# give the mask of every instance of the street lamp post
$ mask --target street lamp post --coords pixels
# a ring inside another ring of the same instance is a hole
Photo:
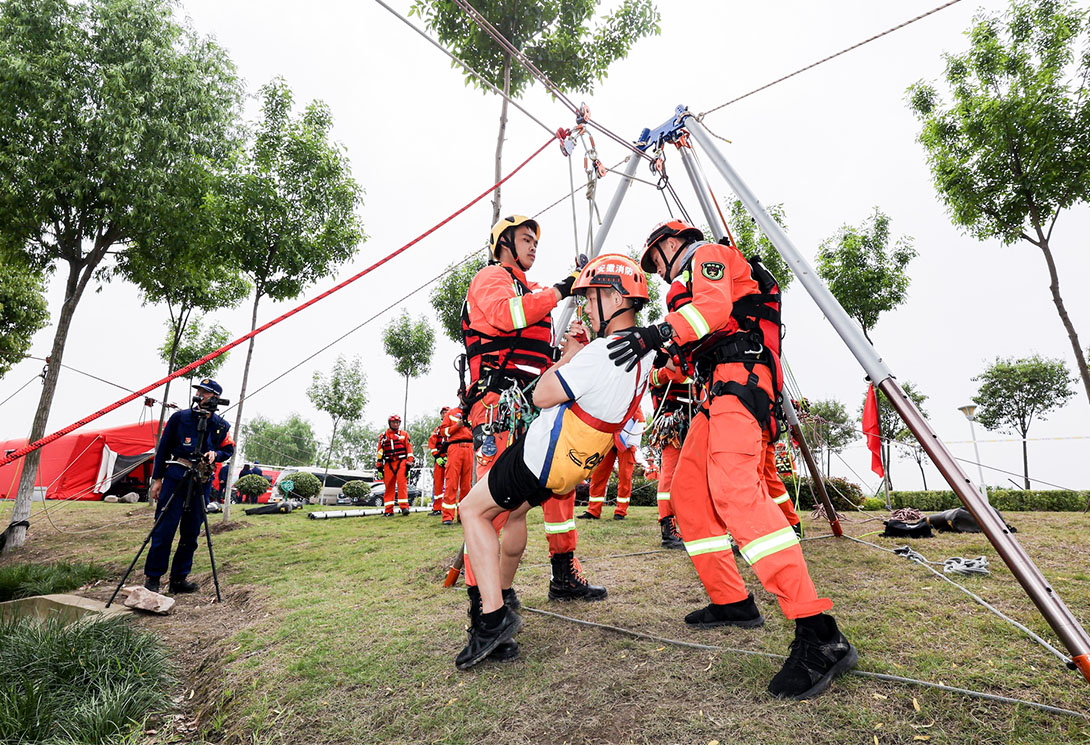
[[[981,492],[985,499],[990,502],[984,479],[982,466],[977,441],[975,435],[975,428],[973,424],[975,420],[975,413],[977,406],[970,404],[959,407],[959,411],[963,413],[969,421],[972,440],[974,448],[975,457],[978,467],[978,472],[980,480],[980,486]]]

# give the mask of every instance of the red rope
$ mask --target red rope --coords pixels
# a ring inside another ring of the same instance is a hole
[[[84,418],[15,451],[0,461],[0,466],[6,465],[38,449],[166,383],[170,380],[182,376],[312,305],[359,279],[392,259],[448,223],[494,191],[518,172],[552,143],[555,135],[498,182],[452,214],[426,231],[364,270],[332,287],[316,297],[299,305],[260,327],[234,340],[188,365]]]

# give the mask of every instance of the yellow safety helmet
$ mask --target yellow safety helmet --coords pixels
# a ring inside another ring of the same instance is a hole
[[[540,236],[541,232],[539,224],[531,218],[521,215],[512,215],[499,219],[492,228],[490,234],[490,248],[492,256],[497,259],[502,237],[507,230],[518,227],[522,225],[527,225],[534,231],[536,239],[540,241]]]

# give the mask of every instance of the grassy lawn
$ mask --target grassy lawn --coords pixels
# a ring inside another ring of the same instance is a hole
[[[658,525],[653,508],[633,508],[626,522],[580,523],[580,554],[590,581],[609,587],[609,600],[594,604],[560,604],[547,601],[548,559],[539,510],[531,513],[531,542],[515,585],[524,603],[521,658],[510,664],[485,663],[464,674],[452,662],[465,641],[465,592],[441,588],[441,579],[460,546],[461,533],[425,515],[315,521],[300,514],[239,517],[235,529],[213,534],[226,603],[213,606],[207,552],[202,543],[194,570],[203,592],[180,598],[175,616],[142,619],[139,625],[160,630],[180,662],[178,706],[190,731],[211,742],[358,743],[836,743],[1090,743],[1090,721],[944,692],[847,676],[814,702],[787,703],[770,700],[764,689],[780,662],[728,652],[690,649],[586,627],[531,612],[534,608],[698,644],[786,654],[792,628],[746,566],[742,570],[768,622],[761,630],[689,630],[680,619],[707,599],[683,551],[617,556],[658,549]],[[920,566],[867,546],[825,538],[803,544],[817,589],[833,598],[838,623],[860,651],[860,668],[1090,712],[1090,686],[1037,644]],[[27,547],[6,562],[91,561],[109,566],[116,583],[152,523],[147,506],[92,504],[69,505],[51,515],[57,528],[33,516]],[[1090,516],[1082,513],[1007,513],[1024,546],[1081,623],[1090,624]],[[929,559],[986,556],[992,575],[955,579],[1063,649],[983,535],[942,535],[911,544]],[[847,533],[859,536],[882,526],[850,514],[844,522]],[[165,720],[147,740],[191,742]],[[803,519],[811,536],[823,535],[829,527]],[[872,536],[867,539],[892,549],[906,542]],[[112,588],[102,584],[85,593],[104,598]]]

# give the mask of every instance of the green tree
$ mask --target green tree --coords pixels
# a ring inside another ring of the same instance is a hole
[[[27,355],[34,334],[48,324],[49,314],[44,296],[45,288],[41,272],[6,262],[0,265],[0,378]]]
[[[183,230],[188,217],[177,196],[199,164],[221,162],[232,145],[231,127],[236,120],[241,91],[232,63],[216,44],[174,21],[170,0],[10,0],[0,5],[0,208],[0,245],[37,269],[63,268],[64,301],[57,315],[49,365],[29,437],[34,441],[44,434],[62,363],[65,344],[75,310],[88,284],[99,277],[112,248],[134,244],[151,231]],[[40,455],[37,451],[26,456],[13,515],[15,522],[27,518]],[[16,527],[7,544],[12,548],[23,544],[26,529]]]
[[[879,428],[881,436],[881,458],[885,474],[884,484],[887,489],[893,489],[890,469],[892,442],[915,443],[915,437],[903,422],[883,392],[876,388],[879,418]],[[901,384],[904,392],[920,411],[922,416],[927,417],[924,407],[927,396],[918,391],[914,384],[906,380]],[[866,395],[857,412],[859,418],[857,427],[861,427],[861,421]],[[922,473],[922,459],[916,459],[919,465]]]
[[[283,79],[275,79],[261,88],[261,120],[257,123],[255,136],[225,177],[226,185],[213,191],[216,201],[214,207],[225,252],[231,256],[255,288],[250,329],[257,329],[259,303],[265,296],[277,301],[295,298],[310,284],[332,273],[337,266],[352,257],[365,237],[355,208],[361,203],[361,189],[351,175],[348,159],[341,147],[329,141],[333,122],[329,107],[318,101],[310,103],[300,117],[292,118],[292,93]],[[241,423],[255,339],[250,337],[236,412],[236,432]],[[223,520],[230,520],[229,505],[225,505]]]
[[[407,310],[403,310],[400,316],[392,320],[382,334],[386,353],[394,359],[396,371],[405,377],[404,426],[408,428],[407,409],[409,378],[426,374],[429,371],[435,344],[434,330],[423,316],[414,324]]]
[[[329,415],[332,420],[332,430],[322,482],[324,488],[328,473],[330,460],[336,440],[338,425],[342,422],[351,423],[360,419],[366,400],[366,377],[362,372],[359,356],[355,357],[350,361],[339,355],[328,377],[317,371],[313,373],[312,383],[307,392],[308,397],[317,409]]]
[[[1045,419],[1046,414],[1064,405],[1076,392],[1069,387],[1075,382],[1063,360],[1043,358],[1037,354],[1023,359],[999,358],[982,373],[972,379],[981,383],[973,402],[979,405],[974,417],[987,429],[1018,433],[1022,439],[1024,474],[1024,489],[1029,490],[1027,434],[1034,418]]]
[[[440,328],[447,337],[458,344],[462,344],[461,321],[461,314],[471,280],[487,263],[487,252],[483,250],[464,261],[450,266],[430,295],[430,302],[436,313]]]
[[[834,399],[810,401],[804,411],[800,405],[798,413],[805,436],[815,449],[825,454],[826,474],[831,470],[831,458],[834,453],[839,453],[849,444],[859,437],[858,425],[851,418],[843,404]]]
[[[292,413],[281,422],[274,422],[260,415],[253,417],[244,424],[241,431],[243,451],[247,461],[285,466],[305,466],[317,463],[318,443],[310,423],[297,414]]]
[[[167,365],[167,372],[183,367],[217,348],[230,339],[227,335],[215,346],[198,345],[203,351],[198,356],[180,355],[180,346],[192,347],[197,338],[189,334],[191,315],[237,306],[249,292],[249,284],[240,275],[238,266],[219,251],[212,211],[206,206],[210,199],[209,190],[222,181],[215,178],[212,164],[198,164],[183,182],[187,189],[179,191],[178,203],[169,206],[174,209],[182,208],[189,217],[186,230],[174,230],[168,215],[153,223],[153,227],[132,244],[119,258],[117,271],[141,289],[144,303],[166,303],[169,319],[169,333],[164,347],[160,348],[160,356]],[[225,357],[212,360],[189,378],[212,376]],[[162,431],[166,405],[173,380],[167,382],[163,388],[158,433]],[[199,318],[193,318],[193,323],[199,324]]]
[[[189,315],[192,305],[184,314],[185,320],[179,323],[180,318],[173,317],[166,322],[167,332],[162,345],[158,349],[160,357],[167,365],[168,372],[185,367],[227,343],[231,338],[230,333],[219,324],[214,322],[202,328],[203,317],[197,316],[189,323]],[[190,385],[194,378],[213,377],[226,361],[228,352],[205,363],[188,374]],[[157,441],[163,427],[167,399],[172,381],[168,381],[164,387],[159,423],[156,436]]]
[[[1039,249],[1048,271],[1052,299],[1069,338],[1085,392],[1090,401],[1090,375],[1085,354],[1063,301],[1050,238],[1061,211],[1090,199],[1090,43],[1078,44],[1086,28],[1087,11],[1065,0],[1035,0],[1031,2],[1014,2],[1005,17],[978,15],[968,33],[970,48],[966,53],[947,55],[945,75],[954,102],[945,104],[932,84],[920,82],[910,88],[910,104],[922,124],[919,140],[926,148],[935,186],[955,223],[980,241],[996,237],[1008,246],[1023,240]]]
[[[910,279],[906,271],[907,264],[918,254],[911,246],[912,238],[901,236],[890,249],[890,219],[877,207],[874,215],[858,227],[843,225],[836,236],[822,243],[817,258],[817,271],[845,311],[861,325],[865,337],[870,341],[869,333],[876,325],[881,313],[894,309],[906,299]]]
[[[525,0],[518,2],[503,0],[485,0],[473,4],[478,12],[562,91],[590,92],[595,84],[605,78],[612,63],[625,57],[638,39],[658,32],[659,13],[650,0],[625,0],[594,27],[589,24],[599,5],[596,0]],[[483,30],[455,3],[445,0],[415,0],[410,13],[419,15],[445,46],[507,96],[518,98],[533,81],[529,72]],[[507,120],[508,102],[505,97],[502,102],[495,161],[496,182],[500,181],[502,152]],[[498,187],[493,198],[493,223],[499,220],[501,195]],[[478,80],[467,71],[465,83],[478,86]]]
[[[793,274],[771,241],[758,226],[756,222],[748,213],[740,199],[735,199],[730,204],[729,220],[733,230],[733,237],[740,250],[747,258],[757,254],[765,266],[778,281],[781,292],[785,291],[794,279]],[[773,204],[766,208],[773,220],[786,230],[786,216],[782,204]]]
[[[347,423],[342,427],[340,436],[331,451],[327,463],[348,469],[359,470],[372,469],[376,461],[377,443],[384,428],[374,426],[366,422],[356,421]]]

